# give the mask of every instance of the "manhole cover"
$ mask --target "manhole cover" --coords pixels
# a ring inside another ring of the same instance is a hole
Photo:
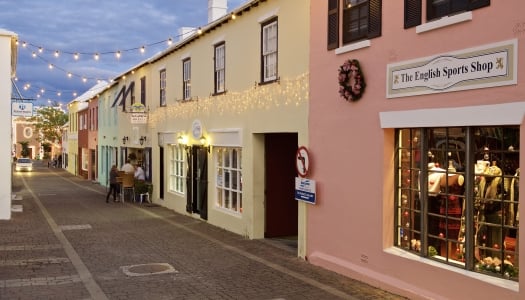
[[[121,267],[122,271],[128,276],[143,276],[159,274],[174,273],[177,271],[170,264],[164,263],[152,263],[148,264],[142,264],[126,266]]]

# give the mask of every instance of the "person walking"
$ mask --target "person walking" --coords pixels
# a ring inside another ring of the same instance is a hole
[[[113,196],[113,201],[117,203],[117,200],[116,195],[117,197],[118,184],[117,180],[118,174],[118,170],[116,165],[112,165],[109,176],[110,185],[109,186],[109,190],[106,197],[106,203],[109,203],[109,198],[112,193]]]

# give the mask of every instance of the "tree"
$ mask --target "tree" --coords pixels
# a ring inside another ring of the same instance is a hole
[[[42,137],[38,139],[42,142],[48,141],[51,142],[61,142],[62,132],[62,126],[68,122],[68,116],[63,110],[52,107],[44,107],[38,109],[35,116],[29,118],[29,121],[34,122],[36,130],[42,134]]]
[[[18,143],[21,144],[21,149],[22,147],[20,154],[23,157],[28,157],[30,153],[28,145],[29,145],[29,142],[25,141],[20,142]]]

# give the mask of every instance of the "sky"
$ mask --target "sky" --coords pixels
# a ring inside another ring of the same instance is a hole
[[[102,80],[108,81],[168,47],[168,39],[178,40],[181,28],[186,27],[198,28],[208,24],[208,0],[112,0],[0,0],[0,28],[17,34],[19,43],[16,79],[15,83],[23,98],[31,100],[36,105],[49,105],[66,104],[82,94]],[[237,8],[247,2],[246,0],[227,0],[227,12]],[[120,59],[115,56],[119,50],[121,54]],[[95,53],[99,53],[99,60],[95,59]],[[73,58],[75,53],[79,53],[78,59]],[[145,52],[139,51],[144,46]]]

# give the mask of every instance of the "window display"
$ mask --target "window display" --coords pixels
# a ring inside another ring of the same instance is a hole
[[[518,281],[518,252],[516,248],[519,228],[519,127],[467,127],[400,129],[396,130],[397,148],[396,163],[397,167],[396,180],[396,246],[428,258],[468,270]]]

